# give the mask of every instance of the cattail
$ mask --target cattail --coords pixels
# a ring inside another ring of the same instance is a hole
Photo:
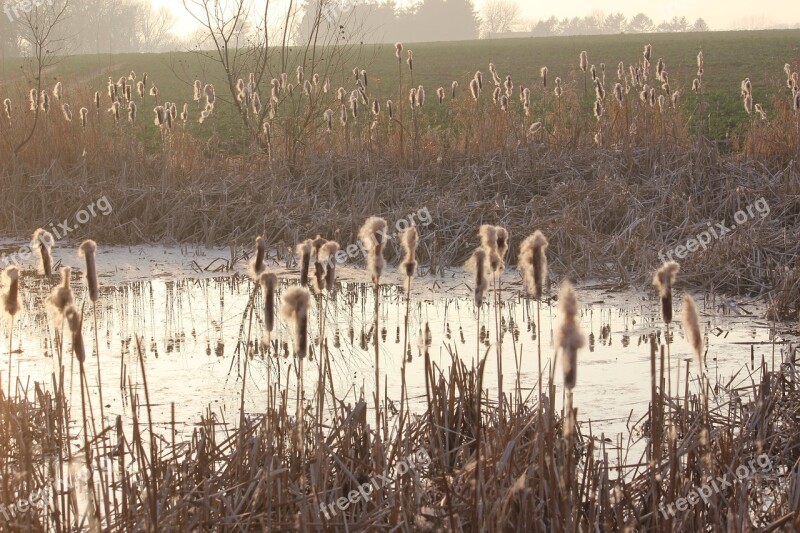
[[[795,95],[793,101],[793,110],[796,112],[800,111],[800,91],[798,91]]]
[[[745,78],[741,83],[741,93],[743,97],[747,96],[748,94],[752,94],[752,86],[751,82],[749,78]]]
[[[678,102],[680,95],[680,91],[676,91],[672,94],[671,98],[671,102],[673,109],[677,107]]]
[[[383,254],[385,242],[387,224],[385,219],[373,216],[367,219],[359,232],[359,237],[364,247],[369,251],[368,260],[368,268],[372,276],[373,281],[377,286],[385,264]]]
[[[761,120],[766,120],[767,116],[761,104],[755,104],[754,109],[755,111],[759,116]]]
[[[665,64],[662,58],[659,58],[657,62],[656,71],[657,76],[660,80],[662,74],[665,69]]]
[[[312,247],[314,252],[315,262],[314,264],[315,268],[313,283],[313,287],[316,293],[320,294],[325,287],[326,283],[325,281],[326,275],[324,266],[321,260],[321,250],[327,242],[327,240],[318,235],[312,242]]]
[[[602,146],[603,142],[603,138],[602,131],[598,131],[594,136],[594,141],[598,146]]]
[[[150,96],[157,96],[158,94],[158,89],[156,85],[154,84],[153,83],[149,92]]]
[[[624,94],[622,85],[620,83],[616,83],[614,89],[614,96],[617,102],[621,107],[623,103]]]
[[[41,228],[39,228],[33,233],[32,237],[31,248],[37,252],[39,257],[39,272],[48,277],[52,275],[52,261],[51,250],[55,244],[52,234]]]
[[[62,106],[62,112],[64,117],[67,122],[71,122],[73,117],[69,104],[65,103]]]
[[[701,83],[699,79],[695,78],[693,81],[692,87],[692,91],[698,94],[701,88]]]
[[[90,300],[95,303],[99,296],[99,291],[97,273],[95,259],[95,255],[97,247],[96,242],[92,240],[86,240],[79,246],[79,255],[85,257],[86,265],[86,272],[85,276]]]
[[[413,51],[409,50],[407,52],[407,63],[410,70],[413,71],[413,61],[414,63],[413,55]]]
[[[593,82],[598,80],[597,72],[595,66],[596,65],[591,65],[590,70],[590,75]]]
[[[109,97],[109,98],[112,102],[116,99],[116,95],[117,89],[111,78],[109,76],[107,86],[107,93]]]
[[[663,321],[667,324],[671,323],[673,314],[672,297],[672,286],[675,282],[676,276],[680,268],[679,264],[673,261],[670,261],[663,264],[656,272],[653,279],[653,285],[659,289],[659,294],[661,302],[661,312]]]
[[[19,269],[15,266],[7,266],[3,272],[3,281],[4,289],[3,293],[4,311],[9,318],[13,318],[20,310],[19,290]]]
[[[503,260],[498,249],[498,240],[497,227],[489,224],[480,225],[479,232],[481,240],[481,245],[487,253],[487,257],[492,271],[496,273],[503,268]]]
[[[201,125],[211,114],[211,112],[207,110],[202,110],[204,111],[201,111],[200,117],[198,121]]]
[[[621,60],[618,65],[617,74],[617,79],[621,81],[626,78],[625,77],[625,71],[624,64]]]
[[[188,104],[184,103],[183,109],[181,113],[181,119],[184,124],[188,121]]]
[[[402,264],[402,268],[409,284],[415,274],[417,265],[416,256],[416,250],[418,243],[418,232],[415,226],[411,226],[404,231],[401,242],[403,248],[405,252],[404,260]]]
[[[160,127],[164,124],[166,116],[163,106],[156,106],[154,109],[155,116],[154,123],[155,125]]]
[[[255,240],[255,253],[248,265],[248,275],[252,280],[257,281],[266,268],[265,262],[266,250],[266,243],[262,237],[258,236]]]
[[[421,107],[424,105],[425,101],[425,92],[424,88],[421,84],[417,90],[416,96],[417,106],[417,107]]]
[[[588,68],[588,56],[586,51],[581,51],[580,53],[579,64],[581,70],[582,70],[585,74]]]
[[[310,81],[309,80],[305,80],[303,84],[303,91],[305,95],[310,96],[312,95],[313,91],[313,87]]]
[[[536,122],[532,124],[528,130],[528,135],[529,137],[533,137],[541,128],[541,122]]]
[[[140,81],[136,83],[136,89],[137,95],[141,98],[143,98],[145,93],[145,86],[144,82]]]
[[[56,100],[60,101],[62,97],[62,93],[63,89],[62,84],[59,80],[55,85],[52,92],[53,95]]]
[[[324,81],[323,86],[323,93],[327,94],[329,92],[330,88],[330,81],[327,77]]]
[[[312,243],[311,239],[307,239],[296,246],[296,253],[301,259],[301,269],[300,284],[305,287],[308,283]]]
[[[416,106],[416,99],[417,89],[412,87],[409,91],[409,100],[411,108],[417,107]]]
[[[752,114],[753,102],[752,96],[751,94],[747,94],[744,98],[744,108],[748,115]]]
[[[373,101],[372,106],[372,112],[375,117],[379,116],[381,111],[379,102],[377,99]]]
[[[509,246],[509,236],[508,231],[504,228],[500,226],[495,226],[495,232],[497,248],[497,252],[501,259],[504,260]]]
[[[354,119],[358,119],[358,108],[359,108],[357,96],[355,94],[351,94],[350,101],[350,109]]]
[[[348,115],[346,106],[343,104],[341,105],[340,114],[340,122],[342,126],[346,126],[348,121]]]
[[[402,61],[403,44],[399,42],[395,43],[395,54],[398,61],[398,62]]]
[[[602,117],[604,112],[604,109],[601,101],[596,99],[594,107],[594,114],[595,118],[599,121]]]
[[[563,90],[561,86],[561,79],[560,77],[556,77],[555,82],[555,86],[554,93],[557,98],[561,97],[563,93]]]
[[[73,305],[69,305],[64,312],[64,316],[66,320],[72,336],[72,346],[76,359],[81,363],[85,363],[85,348],[82,333],[82,325],[83,317]]]
[[[130,101],[132,100],[131,93],[131,89],[133,88],[129,85],[126,85],[125,91],[125,95],[127,100]]]
[[[112,103],[111,108],[107,111],[111,113],[114,118],[115,122],[119,123],[120,109],[120,102],[116,101]]]
[[[569,281],[565,280],[562,285],[559,297],[560,310],[563,315],[556,336],[555,347],[561,349],[562,355],[562,366],[564,373],[564,387],[570,391],[575,387],[577,370],[577,353],[585,344],[585,338],[577,321],[578,305],[575,293]]]
[[[326,124],[326,128],[327,132],[331,132],[333,128],[333,114],[334,114],[333,110],[329,108],[324,112],[324,116]]]
[[[63,267],[60,271],[61,280],[60,285],[54,288],[51,293],[46,299],[46,306],[48,310],[54,318],[63,317],[65,309],[74,302],[70,285],[71,279],[71,267]]]
[[[511,75],[507,75],[504,84],[505,94],[510,98],[513,94],[514,86]]]
[[[483,76],[481,72],[477,71],[475,75],[474,79],[477,80],[480,91],[484,90],[483,89]]]
[[[263,272],[259,276],[258,280],[263,292],[264,298],[264,318],[265,330],[268,334],[272,332],[274,328],[275,304],[275,292],[278,280],[276,275],[271,273]]]
[[[36,89],[31,89],[29,93],[29,97],[30,109],[31,111],[35,111],[38,109],[39,101],[38,93]]]
[[[4,109],[4,111],[8,119],[11,120],[12,116],[12,106],[11,101],[9,98],[5,98],[3,103]]]
[[[303,66],[298,66],[296,69],[296,76],[297,84],[298,86],[302,86],[304,82],[304,70]]]
[[[791,77],[791,66],[789,63],[785,63],[784,67],[784,71],[788,79],[789,78]]]
[[[548,73],[548,68],[545,66],[540,69],[540,74],[542,81],[542,85],[545,90],[547,87],[547,83],[548,77],[547,79]]]
[[[654,88],[651,88],[649,94],[649,106],[654,107],[656,103],[656,93]]]
[[[643,56],[645,61],[649,62],[650,61],[652,48],[650,44],[648,44],[644,46]]]
[[[440,106],[443,103],[446,95],[445,90],[442,86],[437,89],[437,95]]]
[[[488,287],[488,279],[486,274],[487,270],[487,253],[483,248],[479,248],[474,251],[472,255],[465,265],[465,269],[473,274],[475,303],[479,308],[482,304]]]
[[[215,89],[214,85],[210,84],[206,84],[204,87],[204,93],[206,97],[206,105],[215,105]]]
[[[50,98],[46,91],[42,91],[41,94],[40,100],[41,104],[41,109],[45,114],[49,113],[50,105]]]
[[[499,87],[495,87],[495,88],[493,92],[493,104],[498,105],[500,101],[500,97],[503,90]]]
[[[336,241],[328,241],[323,245],[318,253],[319,261],[327,265],[326,270],[325,287],[329,294],[331,294],[335,287],[335,278],[336,256],[341,246]]]
[[[662,84],[662,89],[666,94],[668,96],[672,95],[671,94],[671,88],[669,83],[667,82],[666,82]]]
[[[473,99],[477,101],[480,95],[480,90],[479,83],[477,79],[473,79],[470,83],[470,89]]]
[[[451,99],[455,100],[456,98],[457,93],[457,89],[459,85],[458,81],[453,81],[451,85]]]
[[[703,340],[700,329],[698,311],[694,300],[689,294],[685,294],[684,297],[682,315],[682,325],[688,341],[691,346],[696,364],[700,373],[703,373],[704,369],[703,354]]]
[[[198,102],[201,100],[202,96],[202,84],[200,80],[198,79],[199,80],[195,80],[193,87],[193,99]]]
[[[251,109],[252,113],[258,117],[261,113],[262,109],[262,105],[258,93],[254,93],[251,102]]]
[[[137,107],[135,102],[131,101],[128,105],[128,120],[131,122],[135,122],[137,114]]]
[[[658,104],[659,110],[662,114],[663,113],[665,106],[666,99],[664,95],[659,95],[658,98]]]
[[[595,84],[595,88],[596,98],[601,101],[604,100],[606,95],[605,90],[600,80],[596,80]]]
[[[82,107],[79,111],[81,122],[82,128],[85,129],[87,125],[88,119],[88,109],[84,107]]]
[[[294,286],[289,288],[284,292],[280,311],[283,318],[288,321],[294,323],[294,350],[297,357],[303,358],[307,355],[308,347],[308,309],[310,301],[310,294],[307,289],[298,286]]]
[[[507,112],[509,109],[509,98],[507,95],[503,94],[500,98],[500,106],[502,111]]]

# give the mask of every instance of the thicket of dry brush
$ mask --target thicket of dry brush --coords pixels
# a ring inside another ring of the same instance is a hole
[[[351,406],[338,400],[330,365],[337,352],[330,350],[323,330],[329,301],[338,297],[334,271],[325,260],[336,244],[319,237],[300,247],[302,282],[276,279],[264,263],[264,239],[258,238],[249,268],[254,307],[264,313],[264,343],[268,350],[280,299],[280,317],[292,327],[300,384],[305,354],[315,349],[319,377],[292,400],[289,389],[270,382],[263,397],[263,414],[248,417],[242,410],[234,427],[218,426],[214,416],[202,418],[188,443],[170,437],[154,434],[143,349],[138,340],[135,347],[142,381],[113,392],[128,397],[132,428],[107,421],[88,391],[83,333],[91,328],[83,315],[93,313],[73,295],[67,269],[47,300],[59,367],[50,384],[23,391],[21,378],[0,393],[0,463],[4,503],[17,502],[45,486],[54,497],[48,511],[14,512],[5,527],[18,531],[96,529],[115,531],[260,530],[357,531],[390,529],[404,531],[637,531],[690,530],[743,531],[800,526],[796,511],[800,493],[800,443],[795,420],[800,403],[796,346],[776,346],[780,365],[771,369],[765,360],[747,370],[751,384],[709,383],[699,316],[690,296],[684,301],[683,324],[695,358],[691,366],[671,363],[668,352],[676,265],[667,263],[657,274],[666,334],[650,334],[651,398],[649,411],[636,425],[631,436],[642,438],[642,457],[628,455],[637,442],[593,434],[572,403],[572,387],[580,387],[579,352],[585,341],[576,320],[581,311],[577,296],[567,281],[562,285],[555,352],[564,369],[565,403],[557,407],[555,367],[543,362],[541,342],[522,356],[539,358],[538,385],[525,392],[517,375],[511,391],[488,390],[482,375],[491,350],[499,355],[505,324],[503,302],[502,282],[511,241],[505,227],[482,226],[482,242],[471,258],[477,308],[487,312],[494,346],[475,354],[476,367],[467,367],[452,344],[449,369],[440,368],[429,356],[430,332],[426,327],[422,357],[412,364],[424,372],[426,388],[424,408],[414,414],[402,398],[399,415],[388,407],[390,399],[376,392],[374,408],[366,397]],[[540,231],[522,243],[517,266],[532,297],[540,307],[549,263],[560,263]],[[11,330],[28,282],[52,285],[50,248],[40,246],[40,276],[20,275],[14,266],[6,270],[2,297]],[[666,512],[670,505],[716,479],[732,474],[765,453],[771,465],[693,504],[689,511]],[[359,233],[370,251],[369,267],[377,296],[384,267],[380,230],[387,222],[373,216]],[[374,485],[367,497],[358,497],[358,488],[380,475],[393,475],[400,463],[422,449],[430,455],[430,462],[398,474],[393,483]],[[96,274],[109,266],[95,263],[96,245],[89,240],[80,247],[87,260],[85,299],[98,303]],[[78,361],[82,421],[78,422],[64,382],[70,357]],[[406,297],[411,303],[416,245],[413,230],[404,237]],[[323,333],[312,348],[308,324],[318,319]],[[93,464],[92,475],[80,482],[73,479],[80,464]],[[378,373],[380,336],[375,335],[376,391],[382,378]],[[353,498],[344,511],[327,507],[340,498]],[[73,483],[57,483],[62,472],[71,472]],[[92,357],[108,357],[96,342]],[[250,377],[245,363],[241,393]],[[376,299],[375,332],[379,325],[379,303]],[[536,316],[537,339],[544,333]]]

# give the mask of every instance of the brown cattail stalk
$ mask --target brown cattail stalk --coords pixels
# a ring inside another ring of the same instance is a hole
[[[266,243],[262,237],[258,236],[255,240],[255,254],[248,266],[248,274],[252,280],[257,281],[259,280],[260,276],[266,268],[264,263],[266,254]]]
[[[684,298],[682,314],[682,325],[688,341],[691,347],[696,365],[700,374],[704,374],[703,347],[703,339],[701,333],[699,322],[699,316],[695,302],[693,298],[688,294],[684,294]]]
[[[38,253],[39,259],[39,272],[48,277],[52,275],[52,263],[51,250],[55,244],[52,234],[41,228],[38,228],[33,234],[31,247]]]
[[[296,254],[301,258],[301,267],[300,284],[305,287],[308,283],[308,280],[310,264],[312,245],[312,241],[308,239],[298,244],[296,248]]]
[[[679,264],[673,261],[670,261],[663,264],[656,272],[653,279],[653,285],[659,289],[659,294],[661,302],[661,312],[663,321],[667,324],[671,323],[673,316],[672,293],[672,285],[674,284],[676,276],[680,268]]]
[[[561,289],[559,299],[562,316],[561,323],[557,331],[555,346],[562,351],[562,366],[564,374],[564,387],[570,391],[575,387],[577,370],[577,351],[585,345],[585,338],[577,321],[578,305],[575,293],[569,281],[565,280]]]
[[[264,325],[266,342],[264,344],[269,347],[269,339],[274,328],[275,310],[275,291],[277,286],[278,280],[276,275],[271,273],[262,272],[258,280],[261,287],[264,299]]]
[[[359,232],[359,238],[364,246],[368,251],[368,268],[372,276],[373,282],[377,285],[381,276],[385,263],[383,256],[385,241],[387,224],[385,219],[373,216],[367,219]]]
[[[519,257],[519,264],[523,274],[523,278],[528,291],[532,295],[539,301],[542,296],[543,290],[547,275],[547,263],[546,250],[549,244],[546,238],[541,231],[537,230],[524,240],[521,246]]]
[[[483,248],[479,248],[474,251],[472,255],[465,265],[465,269],[473,274],[474,293],[475,303],[478,308],[482,305],[488,286],[487,268],[488,266],[487,251]]]

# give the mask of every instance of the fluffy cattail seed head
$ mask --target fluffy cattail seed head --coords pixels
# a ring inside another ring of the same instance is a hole
[[[704,373],[703,354],[703,340],[700,329],[698,311],[694,300],[689,294],[685,294],[684,298],[682,314],[682,324],[684,331],[691,346],[695,362],[700,373]]]
[[[86,265],[86,272],[85,276],[90,300],[95,303],[99,296],[99,289],[95,257],[97,246],[95,241],[91,240],[86,240],[79,246],[79,254],[85,257]]]
[[[569,281],[565,280],[560,291],[559,302],[562,315],[561,323],[556,333],[556,348],[562,350],[562,366],[564,373],[564,385],[566,389],[572,390],[576,384],[577,362],[577,353],[585,344],[585,338],[577,322],[578,306],[576,295]]]
[[[662,317],[664,322],[668,324],[672,322],[673,309],[672,302],[672,287],[675,281],[677,273],[680,269],[680,265],[672,260],[663,264],[656,272],[653,279],[653,285],[659,289],[659,295],[661,302]]]
[[[296,254],[300,256],[301,264],[301,269],[300,284],[304,286],[308,284],[309,271],[312,246],[312,239],[307,239],[296,246]]]
[[[488,287],[487,269],[488,270],[487,254],[484,248],[479,248],[474,251],[472,255],[465,265],[465,269],[473,274],[474,294],[476,306],[481,307]]]
[[[3,272],[3,296],[4,310],[8,318],[12,319],[20,311],[19,288],[19,269],[15,266],[7,266]]]
[[[52,276],[52,262],[51,251],[55,243],[55,242],[51,233],[39,227],[33,234],[31,246],[37,253],[39,257],[39,269],[40,273],[46,276]]]
[[[272,332],[274,328],[275,308],[275,291],[277,286],[278,280],[276,275],[271,273],[263,272],[259,275],[258,282],[262,289],[264,300],[264,318],[265,330],[268,334]]]
[[[85,360],[85,349],[82,334],[82,323],[83,319],[82,314],[78,312],[74,305],[69,305],[64,312],[64,316],[66,320],[72,336],[72,346],[76,359],[82,364]]]
[[[401,243],[405,252],[405,256],[402,266],[405,275],[409,283],[411,278],[415,275],[417,265],[416,256],[416,250],[418,243],[418,232],[415,226],[411,226],[403,232]]]
[[[588,66],[588,56],[586,51],[582,51],[580,52],[579,63],[580,69],[585,73],[587,72]]]
[[[297,286],[293,286],[286,290],[283,295],[280,312],[283,319],[294,324],[294,349],[296,356],[302,358],[306,357],[308,350],[308,310],[311,296],[308,290]]]
[[[359,232],[359,238],[364,246],[368,251],[368,268],[372,275],[373,282],[377,285],[385,265],[383,254],[385,244],[387,223],[383,218],[373,216],[368,219],[361,228]]]
[[[546,250],[549,244],[547,239],[541,231],[536,230],[533,234],[526,238],[521,245],[519,257],[519,266],[522,271],[524,282],[529,293],[537,299],[541,299],[547,275],[547,263]]]

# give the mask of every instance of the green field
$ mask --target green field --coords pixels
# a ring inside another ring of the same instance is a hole
[[[704,93],[708,105],[709,133],[717,139],[728,138],[747,117],[742,107],[739,89],[741,80],[748,76],[753,82],[755,103],[762,103],[769,114],[775,96],[786,97],[784,63],[790,63],[796,71],[800,60],[800,30],[763,31],[535,38],[457,42],[405,44],[415,52],[415,84],[424,84],[429,102],[434,102],[436,88],[443,85],[448,90],[453,80],[459,81],[461,96],[468,90],[468,81],[477,69],[487,73],[489,61],[495,63],[501,76],[512,75],[516,86],[534,87],[534,100],[540,96],[539,69],[548,66],[550,85],[557,75],[581,94],[584,74],[578,68],[579,52],[586,49],[591,65],[606,64],[606,87],[609,92],[616,81],[617,63],[622,60],[626,65],[641,59],[643,44],[652,43],[652,65],[660,58],[664,58],[672,87],[691,100],[691,83],[696,74],[696,54],[702,49],[705,59]],[[161,101],[191,102],[191,82],[196,78],[216,84],[218,97],[222,100],[210,124],[200,125],[195,121],[199,112],[195,106],[190,130],[202,136],[212,127],[223,138],[236,138],[241,132],[240,120],[225,103],[231,98],[224,94],[221,70],[212,62],[195,53],[171,53],[167,54],[112,54],[70,57],[48,71],[44,84],[50,86],[63,79],[68,96],[77,81],[104,93],[107,76],[116,79],[132,70],[139,74],[146,71],[159,88]],[[397,64],[392,45],[357,45],[342,51],[346,57],[334,71],[320,75],[329,77],[334,91],[340,85],[352,89],[352,69],[357,66],[369,71],[371,96],[381,99],[397,99]],[[0,97],[5,97],[11,81],[25,79],[18,60],[7,60],[0,64]],[[297,63],[290,53],[286,70],[293,80]],[[262,101],[268,101],[269,79],[260,86]],[[276,62],[269,77],[277,77],[282,70]],[[408,88],[408,67],[403,63],[405,84]],[[248,69],[243,67],[240,76],[246,78]],[[306,76],[311,77],[311,69],[306,66]],[[87,105],[91,102],[77,102],[72,105]],[[147,108],[148,120],[153,113]]]

